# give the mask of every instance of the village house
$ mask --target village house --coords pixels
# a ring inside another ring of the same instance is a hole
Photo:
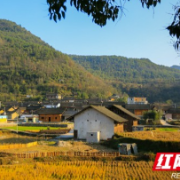
[[[148,104],[148,102],[145,97],[129,97],[127,103],[128,104]]]
[[[8,121],[10,122],[10,120],[14,120],[13,121],[18,119],[21,114],[25,111],[25,108],[23,107],[12,107],[10,108],[5,111]]]
[[[172,105],[159,103],[156,103],[152,104],[152,109],[158,112],[158,111],[162,112],[162,119],[166,120],[171,119],[172,119],[172,113],[168,111],[170,110],[168,109],[172,109],[173,108]]]
[[[170,119],[174,119],[179,120],[180,118],[180,108],[172,108],[168,110],[167,109],[165,116],[166,120]]]
[[[59,108],[61,106],[60,102],[43,102],[42,105],[43,107],[48,108]]]
[[[19,123],[38,123],[39,121],[39,116],[35,114],[23,114],[19,117],[19,121],[18,119]]]
[[[0,115],[0,123],[7,123],[7,116],[5,114],[1,114],[3,115]]]
[[[138,120],[140,120],[140,117],[137,116],[131,112],[119,105],[112,105],[108,107],[108,109],[115,113],[121,117],[122,117],[127,120],[127,121],[124,126],[124,131],[128,131],[130,132],[132,131],[132,127],[135,126],[139,125],[138,124]]]
[[[68,107],[68,109],[67,107],[63,113],[64,119],[67,119],[75,114],[81,110],[83,108],[79,109],[77,108],[79,107],[74,108],[76,107]]]
[[[123,127],[127,120],[114,113],[108,109],[102,106],[98,106],[90,105],[67,119],[73,121],[74,121],[74,138],[77,139],[86,139],[88,134],[90,133],[93,137],[93,134],[100,134],[100,140],[106,140],[112,138],[113,135],[118,131],[118,132],[123,131]]]
[[[65,110],[65,108],[44,108],[40,109],[40,110],[36,112],[39,116],[39,120],[43,122],[62,122],[60,121],[64,120],[63,113]]]
[[[108,107],[115,104],[118,105],[125,107],[123,106],[125,106],[125,102],[121,102],[115,101],[114,102],[108,101],[109,102],[105,102],[104,101],[103,106]]]
[[[8,111],[6,112],[7,118],[9,122],[13,120],[13,121],[17,119],[19,116],[18,112],[15,110],[13,111]]]
[[[47,93],[46,96],[47,99],[50,100],[60,100],[61,98],[61,94],[55,93]]]
[[[116,94],[113,94],[109,99],[109,101],[114,101],[120,98],[120,96]]]
[[[125,107],[125,109],[129,110],[131,112],[137,116],[142,117],[144,112],[146,112],[150,110],[151,110],[151,108],[150,104],[126,104]]]
[[[34,103],[36,104],[32,103],[34,104],[28,104],[26,107],[26,109],[23,114],[36,114],[36,111],[40,110],[40,109],[44,107],[40,104]]]
[[[3,115],[5,113],[4,109],[1,109],[0,111],[0,115]]]

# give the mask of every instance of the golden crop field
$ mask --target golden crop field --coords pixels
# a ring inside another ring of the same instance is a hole
[[[37,162],[28,164],[16,165],[8,165],[0,166],[0,179],[3,180],[167,180],[171,179],[172,172],[163,171],[152,171],[153,162],[149,162],[141,161],[137,162],[133,161],[129,162],[122,162],[115,161],[111,162],[93,161],[61,161],[57,163],[47,163]]]
[[[169,132],[153,131],[144,131],[140,132],[127,132],[119,133],[117,134],[123,137],[126,137],[133,138],[146,140],[145,139],[153,140],[170,141],[179,141],[180,139],[180,132]]]

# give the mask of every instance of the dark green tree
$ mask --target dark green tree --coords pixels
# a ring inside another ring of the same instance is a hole
[[[180,40],[180,2],[178,2],[177,5],[172,6],[174,7],[174,13],[175,11],[174,16],[173,22],[166,28],[168,29],[171,36],[176,38],[176,42],[175,40],[174,45],[175,49],[179,50]]]
[[[144,112],[143,117],[144,120],[150,119],[154,121],[160,120],[162,115],[162,112],[160,111],[156,112],[158,111],[150,110],[152,111]]]
[[[109,20],[115,21],[118,17],[119,15],[123,13],[123,9],[124,9],[123,5],[125,1],[131,1],[129,0],[119,0],[121,1],[113,0],[70,0],[70,5],[75,7],[77,10],[85,13],[92,17],[92,20],[97,24],[101,26],[107,25],[106,24],[108,19]],[[47,0],[47,3],[49,6],[50,19],[54,19],[54,21],[57,21],[57,19],[61,20],[61,18],[65,18],[65,14],[67,9],[66,4],[67,0]],[[142,4],[143,8],[145,6],[148,8],[152,6],[155,7],[159,2],[160,4],[161,0],[140,0]]]

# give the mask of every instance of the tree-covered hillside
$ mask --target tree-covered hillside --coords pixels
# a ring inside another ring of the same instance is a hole
[[[147,59],[141,59],[129,58],[118,56],[82,56],[70,55],[70,56],[73,60],[81,65],[90,72],[94,74],[96,74],[105,79],[116,79],[127,82],[137,82],[141,83],[153,80],[161,79],[162,80],[174,79],[180,78],[180,72],[179,70],[156,64]]]
[[[73,94],[79,98],[108,97],[113,93],[117,93],[121,96],[127,94],[130,96],[146,96],[150,102],[158,101],[162,102],[170,99],[174,102],[179,102],[180,97],[179,88],[180,70],[157,65],[146,59],[129,59],[124,57],[112,56],[69,56],[57,51],[39,38],[33,35],[28,31],[12,22],[5,20],[0,20],[0,101],[11,100],[21,100],[25,98],[25,95],[33,95],[33,98],[42,99],[46,93],[52,92],[56,92],[60,93],[64,96]]]
[[[170,68],[172,68],[180,70],[180,66],[176,65],[174,65]]]
[[[75,93],[80,98],[96,97],[99,96],[106,97],[110,95],[115,91],[112,87],[104,83],[102,79],[94,76],[83,68],[82,66],[77,64],[69,57],[57,51],[37,37],[33,35],[28,31],[12,22],[5,20],[0,20],[0,96],[1,100],[12,100],[16,97],[20,99],[25,95],[29,94],[38,97],[42,98],[42,94],[43,95],[48,92],[58,92],[64,95],[69,95]]]
[[[102,78],[107,82],[112,84],[116,88],[120,94],[126,93],[130,96],[145,96],[151,102],[164,102],[170,99],[174,102],[180,102],[180,94],[178,93],[180,89],[179,80],[180,82],[180,70],[167,67],[161,65],[157,65],[149,60],[147,59],[141,59],[129,58],[118,56],[82,56],[70,55],[71,58],[76,62],[81,65],[92,74],[97,75]]]

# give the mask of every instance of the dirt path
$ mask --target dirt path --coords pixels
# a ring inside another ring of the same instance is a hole
[[[164,120],[160,120],[161,125],[170,126],[172,127],[174,125],[169,124],[165,121]]]

